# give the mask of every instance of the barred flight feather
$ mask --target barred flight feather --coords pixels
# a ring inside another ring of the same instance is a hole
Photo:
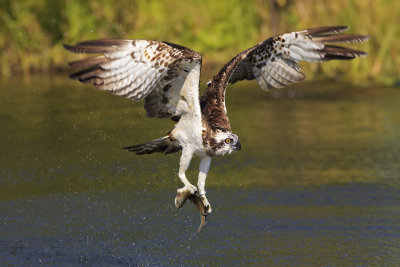
[[[249,52],[242,62],[249,62],[252,64],[239,64],[234,68],[229,80],[230,84],[242,80],[247,79],[256,79],[263,90],[267,90],[273,88],[280,88],[289,84],[303,81],[306,77],[300,71],[298,64],[299,61],[320,62],[335,59],[343,60],[366,56],[365,52],[349,48],[337,46],[329,45],[329,43],[352,43],[368,41],[369,37],[364,35],[352,34],[338,34],[348,29],[348,26],[334,26],[330,27],[319,27],[301,31],[282,34],[274,36],[255,46]],[[249,66],[254,75],[249,75],[248,72]]]
[[[125,97],[134,100],[140,100],[146,98],[147,101],[151,100],[150,94],[154,99],[151,106],[145,105],[147,113],[150,117],[165,117],[176,118],[182,116],[179,112],[183,109],[178,107],[179,103],[175,98],[181,95],[185,94],[184,90],[198,90],[198,87],[182,89],[183,83],[187,78],[189,73],[192,69],[201,64],[201,56],[197,52],[182,46],[160,41],[134,40],[114,39],[101,39],[97,40],[80,42],[75,45],[64,45],[67,50],[76,53],[101,53],[102,55],[79,60],[71,62],[70,67],[83,70],[71,74],[70,78],[78,80],[84,83],[91,83],[98,89],[108,91],[116,95]],[[192,63],[187,65],[186,59],[190,59]],[[180,71],[183,67],[187,71]],[[166,90],[168,83],[170,86]]]

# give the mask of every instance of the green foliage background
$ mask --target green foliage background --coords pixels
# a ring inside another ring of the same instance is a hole
[[[400,33],[400,1],[392,0],[338,0],[334,1],[308,0],[252,0],[248,1],[234,0],[219,1],[211,0],[197,1],[193,0],[183,1],[176,0],[162,1],[139,0],[131,1],[100,0],[92,1],[64,0],[0,0],[0,76],[9,76],[19,73],[27,74],[63,70],[67,68],[66,59],[70,55],[62,48],[62,43],[74,43],[88,39],[109,37],[122,38],[167,40],[190,47],[203,54],[205,69],[214,72],[232,57],[241,51],[274,34],[324,25],[351,25],[351,32],[371,35],[371,40],[367,43],[354,46],[370,53],[368,57],[360,60],[355,60],[350,63],[332,62],[328,64],[304,64],[303,68],[308,77],[319,76],[359,83],[375,82],[389,85],[399,81],[400,57],[398,44]]]

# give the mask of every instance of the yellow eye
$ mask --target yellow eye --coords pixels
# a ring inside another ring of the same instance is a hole
[[[232,139],[228,138],[224,141],[228,144],[232,141],[230,140]]]

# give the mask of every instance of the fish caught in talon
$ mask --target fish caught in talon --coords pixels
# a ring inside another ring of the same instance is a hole
[[[196,192],[195,194],[191,194],[190,190],[183,190],[178,192],[177,196],[175,198],[175,205],[177,208],[181,208],[183,206],[187,199],[188,199],[199,209],[201,222],[196,232],[198,234],[199,234],[201,230],[206,224],[206,216],[210,214],[212,210],[209,202],[205,195],[203,195],[199,196]]]
[[[193,194],[188,197],[191,202],[199,209],[200,213],[200,217],[201,221],[196,233],[199,234],[201,230],[206,224],[206,218],[211,212],[211,206],[208,201],[205,195],[198,196],[197,194]]]

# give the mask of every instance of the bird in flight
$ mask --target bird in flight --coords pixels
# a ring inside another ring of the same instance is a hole
[[[162,137],[145,143],[124,147],[138,155],[156,153],[168,154],[182,151],[178,175],[184,186],[176,191],[175,205],[180,208],[188,198],[195,196],[201,203],[204,217],[211,212],[211,206],[206,196],[205,185],[212,158],[241,150],[241,144],[237,135],[232,132],[225,106],[225,94],[227,86],[238,81],[256,79],[260,87],[267,91],[272,88],[280,88],[290,84],[303,81],[305,77],[298,64],[300,61],[319,62],[336,59],[345,60],[366,56],[365,52],[331,44],[342,43],[364,42],[368,40],[368,36],[355,34],[341,34],[349,28],[345,26],[328,26],[276,35],[243,51],[231,59],[208,84],[203,96],[199,97],[199,87],[202,58],[199,53],[183,46],[163,41],[115,39],[104,39],[81,42],[74,45],[63,45],[67,50],[77,53],[100,54],[68,63],[70,67],[80,70],[69,77],[84,83],[91,83],[96,88],[136,101],[144,99],[144,107],[149,118],[169,118],[177,122],[174,128]],[[194,155],[201,157],[197,186],[190,183],[185,174]]]

